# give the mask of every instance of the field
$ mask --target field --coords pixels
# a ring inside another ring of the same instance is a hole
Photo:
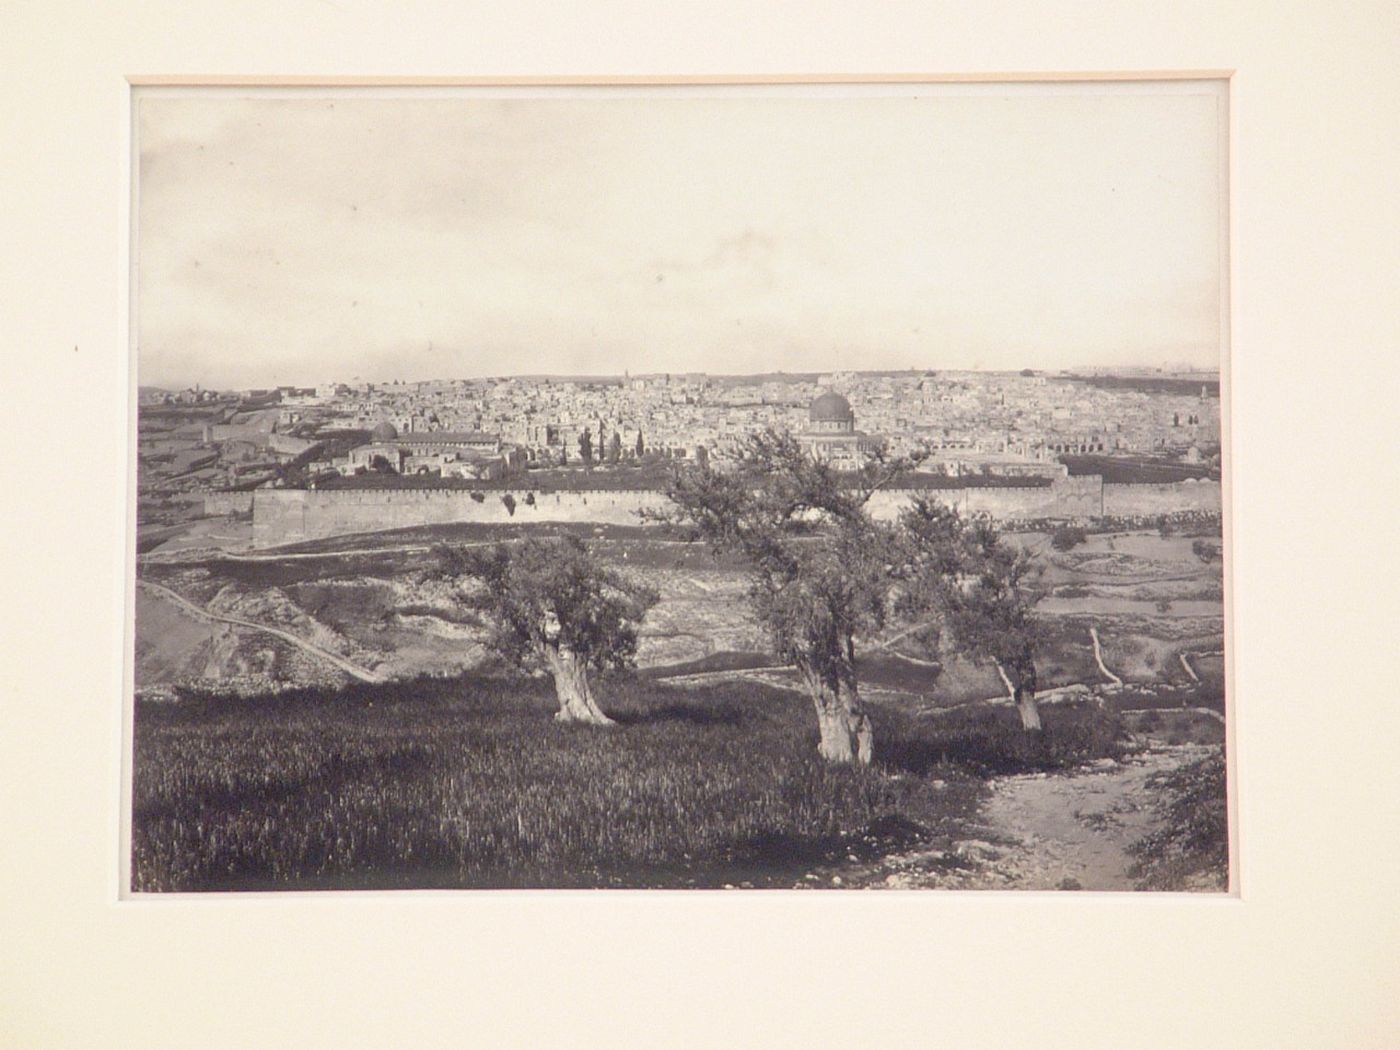
[[[809,706],[793,693],[747,683],[682,688],[637,680],[606,683],[604,705],[620,725],[606,729],[559,725],[552,718],[553,700],[544,684],[471,677],[247,697],[191,695],[176,704],[144,702],[137,706],[133,820],[133,887],[138,890],[193,890],[544,886],[792,886],[816,866],[870,859],[898,848],[954,848],[993,775],[1062,768],[1122,755],[1131,744],[1118,719],[1092,704],[1052,708],[1040,740],[1020,732],[1008,710],[981,711],[929,720],[877,705],[877,761],[868,769],[828,767],[816,758]]]
[[[1170,773],[1221,749],[1225,692],[1221,568],[1193,554],[1194,534],[1097,533],[1065,552],[1053,549],[1045,532],[1011,534],[1042,566],[1044,641],[1037,660],[1047,732],[1039,739],[1021,732],[995,670],[895,633],[867,640],[857,654],[861,688],[877,723],[876,763],[868,770],[828,769],[816,759],[814,718],[791,670],[776,666],[746,606],[743,574],[665,528],[568,526],[611,564],[662,594],[643,627],[638,674],[602,685],[602,704],[621,724],[601,731],[556,725],[545,681],[506,678],[483,647],[480,612],[435,575],[434,543],[486,544],[520,534],[514,526],[459,525],[343,537],[257,554],[170,547],[140,559],[137,609],[133,886],[139,890],[549,886],[606,887],[895,885],[1131,888],[1130,862],[1145,884],[1221,888],[1224,870],[1214,856],[1185,851],[1153,808],[1175,790]],[[378,684],[356,681],[324,655],[330,654]],[[1213,810],[1193,823],[1223,827]]]

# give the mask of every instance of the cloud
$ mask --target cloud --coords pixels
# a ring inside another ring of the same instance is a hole
[[[306,382],[346,374],[413,377],[521,371],[747,369],[968,363],[1020,368],[1155,353],[1213,361],[1220,341],[1216,99],[1212,97],[933,97],[922,99],[373,97],[238,98],[155,94],[140,100],[138,324],[142,381],[262,386],[274,374]]]

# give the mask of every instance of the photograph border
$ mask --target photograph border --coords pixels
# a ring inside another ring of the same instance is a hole
[[[0,748],[0,820],[14,845],[1,854],[0,1041],[29,1046],[463,1045],[811,1046],[951,1042],[967,1047],[1392,1047],[1400,1021],[1394,962],[1400,927],[1393,905],[1400,844],[1375,830],[1394,818],[1400,783],[1389,745],[1400,733],[1400,714],[1374,693],[1400,669],[1391,637],[1400,607],[1373,583],[1390,575],[1397,493],[1356,482],[1389,478],[1398,323],[1390,309],[1398,247],[1392,173],[1400,167],[1394,108],[1400,77],[1391,52],[1400,12],[1377,0],[1348,7],[1095,1],[1070,13],[1050,2],[973,8],[942,2],[855,14],[833,5],[721,0],[705,13],[654,19],[625,3],[546,5],[524,0],[474,10],[433,2],[411,11],[374,0],[289,6],[257,0],[100,13],[76,0],[18,0],[0,13],[0,74],[12,99],[14,162],[0,167],[9,248],[0,257],[0,286],[18,290],[0,335],[16,433],[46,432],[49,452],[88,465],[86,492],[16,456],[6,532],[18,557],[5,609],[13,655]],[[124,277],[117,262],[129,231],[125,107],[134,70],[205,71],[227,78],[307,69],[356,78],[443,68],[524,73],[832,69],[985,71],[1047,68],[1232,70],[1232,487],[1235,767],[1240,897],[905,894],[531,894],[453,894],[451,899],[284,898],[202,905],[118,900],[120,703],[125,681],[126,453]],[[1311,634],[1353,655],[1319,668],[1304,651]],[[52,427],[53,390],[86,426]]]
[[[424,77],[209,76],[128,75],[127,118],[131,142],[129,235],[123,260],[128,283],[126,328],[129,334],[128,431],[128,514],[125,670],[119,797],[118,899],[207,900],[216,895],[206,892],[139,893],[131,889],[132,782],[134,753],[136,538],[138,358],[137,267],[139,236],[139,140],[135,106],[143,88],[317,89],[402,88],[662,88],[680,86],[748,87],[976,85],[995,86],[1138,84],[1202,82],[1218,85],[1223,94],[1224,113],[1218,146],[1224,183],[1220,191],[1221,218],[1220,305],[1222,311],[1219,356],[1221,461],[1221,496],[1225,747],[1229,872],[1224,896],[1239,899],[1241,892],[1236,760],[1235,756],[1236,718],[1232,616],[1233,587],[1231,441],[1231,358],[1233,351],[1234,286],[1230,237],[1233,230],[1233,96],[1230,71],[1177,71],[1167,73],[1069,72],[1038,74],[861,74],[680,76]],[[337,890],[278,890],[281,895],[383,896],[450,894],[466,892],[585,893],[589,890],[546,888],[517,891],[466,887],[461,889]],[[1062,891],[1007,889],[966,891],[944,890],[927,892],[975,892],[979,894],[1054,895]],[[226,899],[255,899],[267,896],[265,891],[222,891],[216,896]],[[674,891],[623,889],[612,893],[650,893]],[[1195,897],[1203,894],[1180,891],[1179,896]],[[1084,896],[1113,892],[1088,890]],[[765,894],[800,891],[764,890]]]

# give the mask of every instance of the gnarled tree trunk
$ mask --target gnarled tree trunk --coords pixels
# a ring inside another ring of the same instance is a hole
[[[1042,727],[1034,690],[1026,688],[1024,685],[1016,689],[1015,698],[1020,715],[1023,729],[1029,731],[1040,731]]]
[[[554,717],[561,722],[580,722],[598,725],[616,724],[599,709],[592,695],[585,662],[575,654],[566,650],[553,650],[546,653],[547,664],[554,680],[556,692],[561,707]]]
[[[822,757],[831,763],[869,765],[873,756],[873,726],[861,703],[855,684],[843,682],[834,688],[814,675],[804,672],[803,676],[816,711],[820,735],[818,750]]]
[[[1035,696],[1035,679],[1033,674],[1026,675],[1016,671],[1016,679],[1014,683],[1000,662],[996,662],[996,668],[1011,698],[1018,708],[1023,729],[1029,731],[1042,731],[1042,725]]]

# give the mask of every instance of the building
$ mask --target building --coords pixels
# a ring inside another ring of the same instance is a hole
[[[347,456],[336,459],[333,465],[343,476],[387,468],[398,474],[421,474],[438,473],[445,477],[495,478],[502,476],[515,466],[514,457],[504,453],[498,435],[477,431],[436,431],[412,432],[401,435],[393,424],[382,421],[371,430],[369,442],[351,449]]]
[[[798,442],[813,458],[842,470],[856,470],[863,466],[869,457],[883,447],[882,440],[855,429],[855,417],[849,401],[842,395],[829,391],[816,397],[809,406],[807,428],[796,435]]]

